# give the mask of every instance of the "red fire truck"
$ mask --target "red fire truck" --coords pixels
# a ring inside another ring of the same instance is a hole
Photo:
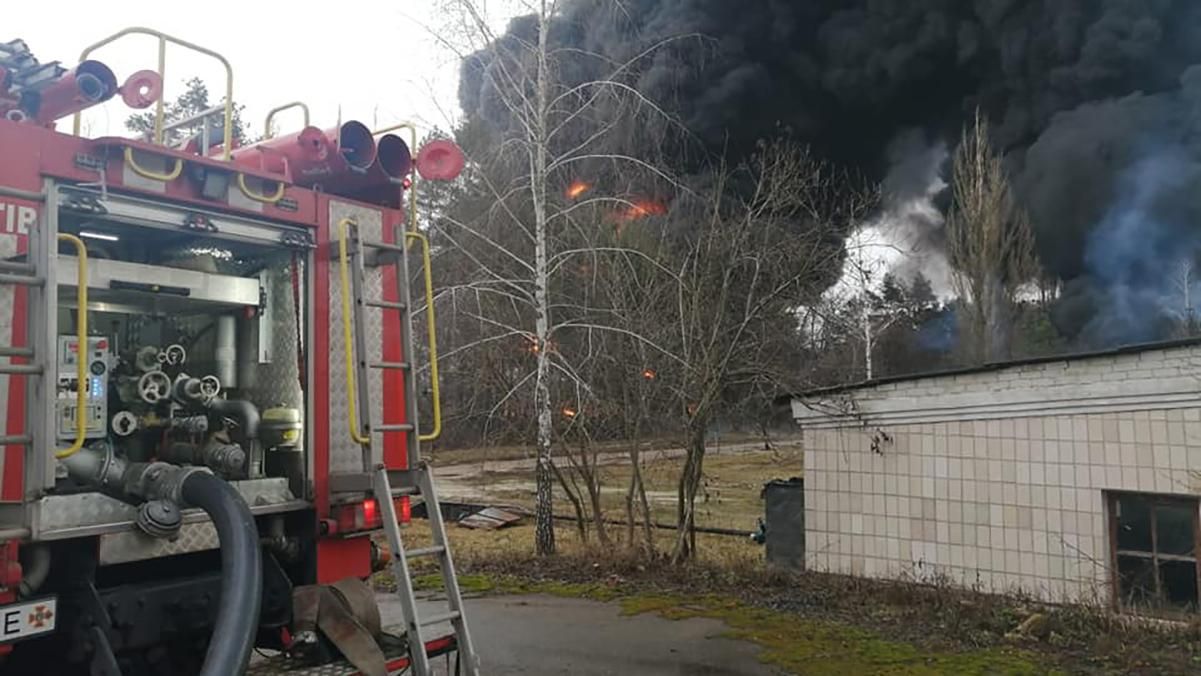
[[[286,104],[268,114],[264,141],[240,146],[234,133],[233,70],[219,53],[152,30],[132,27],[89,46],[74,69],[38,61],[21,40],[0,44],[0,672],[7,674],[367,673],[430,673],[432,658],[453,652],[463,673],[478,673],[431,477],[420,455],[420,443],[438,437],[440,417],[428,242],[417,227],[416,188],[421,180],[452,180],[465,166],[461,151],[445,140],[420,147],[411,124],[376,131],[351,120],[326,129],[311,125],[303,103]],[[215,59],[226,72],[224,104],[188,119],[165,123],[162,77],[167,53],[181,48]],[[153,127],[141,138],[81,136],[80,112],[113,99],[153,112]],[[419,615],[407,563],[418,556],[436,559],[447,586],[447,612]],[[119,77],[97,57],[112,43],[147,34],[159,44],[157,67]],[[397,579],[405,620],[395,632],[381,626],[367,578],[390,562]],[[435,544],[405,551],[398,524],[407,521],[411,498],[425,501]],[[414,341],[409,272],[418,273],[414,287],[428,330]],[[286,110],[304,119],[300,130],[273,136],[273,117]],[[418,393],[431,392],[429,429],[417,426]],[[383,530],[390,547],[378,547],[372,535]],[[250,659],[253,648],[273,657]]]

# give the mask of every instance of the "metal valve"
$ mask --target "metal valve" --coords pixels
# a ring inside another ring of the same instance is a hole
[[[216,397],[221,391],[221,382],[215,375],[209,375],[201,378],[200,383],[201,392],[206,400],[210,400]]]
[[[172,389],[172,382],[169,376],[162,370],[146,372],[138,379],[138,394],[143,401],[150,404],[156,404],[168,398]]]
[[[113,417],[110,425],[114,433],[118,436],[124,437],[132,434],[139,428],[139,422],[136,415],[129,411],[120,411]]]
[[[174,366],[186,363],[187,351],[181,344],[171,344],[158,354],[158,359],[161,363]]]

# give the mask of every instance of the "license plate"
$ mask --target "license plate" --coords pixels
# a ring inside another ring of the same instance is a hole
[[[57,600],[54,596],[16,604],[0,606],[0,644],[24,639],[53,632],[57,617]]]

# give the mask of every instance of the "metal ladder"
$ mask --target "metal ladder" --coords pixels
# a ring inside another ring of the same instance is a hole
[[[0,357],[11,358],[5,363],[0,363],[0,374],[11,376],[8,386],[11,397],[16,391],[12,377],[23,376],[26,387],[25,420],[20,432],[8,429],[0,438],[0,447],[11,444],[31,446],[38,426],[36,417],[30,414],[35,410],[34,403],[42,386],[43,366],[39,361],[39,350],[34,346],[50,344],[39,335],[42,325],[37,309],[45,304],[38,297],[46,293],[46,276],[37,262],[42,256],[38,249],[44,224],[34,222],[27,234],[27,247],[22,256],[27,260],[0,259],[0,284],[28,288],[24,316],[26,327],[23,345],[0,346]],[[38,208],[45,208],[46,197],[44,193],[36,193],[0,188],[0,197],[13,197],[38,204]],[[20,320],[15,314],[16,298],[19,288],[13,288],[13,307],[1,311],[15,313],[11,320],[15,323]],[[13,233],[5,236],[12,237],[18,236]],[[22,253],[13,256],[20,259]]]
[[[57,286],[52,267],[57,258],[57,243],[63,241],[76,249],[78,269],[78,298],[77,344],[87,346],[87,248],[83,241],[74,235],[57,232],[58,196],[53,182],[45,181],[42,193],[0,186],[0,197],[16,198],[39,205],[43,210],[41,217],[30,224],[26,237],[26,251],[13,258],[25,257],[25,261],[0,259],[0,284],[27,288],[24,345],[0,346],[0,357],[11,358],[7,363],[0,363],[0,374],[26,377],[25,422],[20,434],[7,429],[0,437],[0,446],[19,445],[35,448],[35,439],[44,435],[47,447],[55,458],[66,458],[81,449],[86,440],[86,359],[77,359],[76,383],[75,439],[67,449],[57,449],[57,419],[45,408],[57,391],[54,350],[57,332]],[[45,361],[37,345],[48,352],[50,361]],[[20,359],[22,363],[12,363],[12,359]],[[10,380],[9,391],[14,391]]]
[[[479,676],[479,663],[468,630],[467,619],[430,467],[420,458],[419,442],[435,439],[440,431],[435,354],[431,354],[435,414],[434,429],[429,435],[420,435],[415,424],[417,415],[415,378],[412,368],[413,344],[408,282],[407,243],[414,240],[421,244],[426,288],[427,316],[432,339],[433,326],[429,242],[422,234],[395,227],[395,243],[363,240],[353,219],[345,218],[338,222],[343,332],[348,380],[357,375],[356,383],[348,383],[350,435],[363,448],[363,471],[371,476],[371,488],[379,505],[384,529],[393,553],[393,569],[406,627],[406,636],[414,676],[426,676],[431,673],[423,632],[430,626],[449,621],[454,630],[463,675]],[[369,371],[373,369],[402,371],[405,393],[406,423],[370,425]],[[366,307],[399,312],[404,362],[369,361],[364,329]],[[423,617],[419,616],[409,560],[421,557],[433,557],[438,563],[448,602],[448,611]],[[431,547],[405,549],[393,498],[418,494],[424,499],[433,539]],[[371,446],[372,432],[400,432],[406,436],[410,470],[392,470],[374,461]],[[396,265],[396,301],[363,298],[364,279],[368,265],[377,266]],[[366,405],[356,416],[356,399]],[[354,252],[348,251],[352,227]],[[377,255],[369,260],[368,251]]]

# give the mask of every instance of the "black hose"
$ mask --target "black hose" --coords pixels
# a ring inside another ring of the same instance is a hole
[[[241,495],[226,482],[206,472],[194,472],[185,479],[182,488],[182,497],[187,504],[203,509],[210,517],[217,531],[221,550],[222,578],[217,618],[200,676],[227,676],[243,673],[247,666],[258,628],[262,589],[262,571],[258,532],[254,519]]]

